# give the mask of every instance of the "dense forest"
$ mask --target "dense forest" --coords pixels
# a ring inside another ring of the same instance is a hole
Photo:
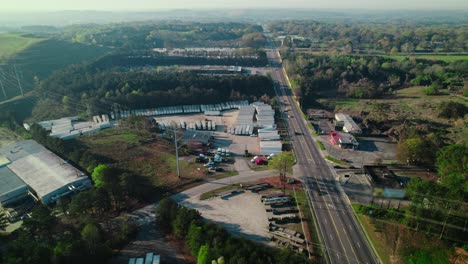
[[[308,54],[286,53],[284,57],[283,64],[296,91],[296,95],[300,96],[303,106],[307,108],[314,104],[316,97],[326,97],[341,96],[355,98],[378,98],[395,90],[411,86],[426,86],[426,94],[436,95],[443,89],[448,89],[452,92],[459,93],[467,93],[464,79],[468,78],[468,61],[457,61],[449,63],[444,62],[414,59],[395,60],[390,58],[375,56],[350,56],[346,55],[332,56],[317,56]]]
[[[60,117],[82,113],[90,115],[98,113],[108,113],[114,103],[133,109],[151,108],[165,106],[200,104],[210,104],[232,100],[248,99],[255,100],[264,95],[273,96],[272,84],[270,79],[264,76],[247,76],[243,75],[223,76],[197,75],[189,72],[165,74],[154,72],[133,71],[99,70],[89,66],[73,66],[56,73],[39,85],[36,91],[40,99],[32,114],[39,120],[51,117]]]
[[[208,23],[192,22],[170,21],[160,21],[162,22],[144,23],[143,22],[97,25],[99,24],[75,25],[65,27],[60,37],[68,41],[128,49],[172,48],[195,47],[240,47],[263,48],[265,40],[262,34],[262,30],[261,26],[251,24],[239,23]]]
[[[197,258],[197,263],[202,264],[219,263],[217,264],[226,263],[232,264],[239,263],[291,264],[298,263],[313,263],[303,255],[298,255],[287,249],[281,249],[270,248],[263,245],[257,244],[244,238],[235,237],[228,233],[224,228],[209,221],[204,221],[198,211],[181,206],[169,198],[165,198],[159,203],[158,210],[158,224],[167,233],[175,235],[178,238],[184,240],[192,255]]]
[[[272,22],[269,26],[270,30],[277,35],[295,35],[303,38],[295,38],[293,43],[289,37],[286,45],[290,47],[309,48],[338,49],[343,48],[349,52],[358,50],[365,51],[369,50],[390,53],[404,52],[402,53],[423,52],[466,52],[468,49],[467,45],[468,39],[468,32],[466,23],[440,24],[430,24],[418,22],[412,22],[405,20],[395,20],[386,22],[372,23],[356,23],[348,22],[346,23],[322,22],[307,20],[296,20],[292,21],[282,21]]]

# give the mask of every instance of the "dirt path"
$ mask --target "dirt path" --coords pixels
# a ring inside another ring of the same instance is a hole
[[[186,263],[182,255],[178,253],[177,248],[167,241],[159,230],[156,228],[154,223],[148,223],[140,227],[136,239],[127,245],[121,250],[119,255],[111,259],[110,263],[121,264],[127,264],[130,257],[131,258],[140,257],[144,257],[147,253],[152,252],[161,255],[161,263],[172,263],[176,264],[181,263]]]

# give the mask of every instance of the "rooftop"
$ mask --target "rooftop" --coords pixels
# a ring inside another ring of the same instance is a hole
[[[22,180],[11,171],[8,167],[4,166],[5,167],[0,167],[0,197],[1,197],[5,194],[12,192],[12,191],[24,188],[27,186]]]
[[[9,181],[18,185],[18,181],[12,180],[12,173],[18,177],[33,189],[41,199],[47,196],[47,202],[51,194],[59,189],[76,182],[90,180],[83,173],[33,140],[28,140],[8,145],[4,147],[0,148],[0,155],[7,157],[12,162],[7,167],[9,172],[3,168],[2,172],[11,180]]]

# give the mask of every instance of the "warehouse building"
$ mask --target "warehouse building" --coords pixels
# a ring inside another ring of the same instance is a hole
[[[337,121],[337,125],[342,126],[343,131],[348,133],[355,134],[362,134],[362,130],[360,128],[355,122],[349,115],[340,113],[336,113],[335,116],[335,120]]]
[[[282,152],[282,145],[281,141],[260,141],[260,155],[263,155],[278,154]]]
[[[3,164],[0,168],[0,178],[2,182],[8,183],[9,187],[2,186],[0,191],[2,204],[15,201],[25,196],[30,192],[45,204],[48,204],[55,201],[62,196],[83,190],[90,186],[91,182],[86,175],[33,140],[28,140],[4,146],[0,150],[0,156]]]
[[[17,176],[6,166],[11,163],[7,158],[3,157],[0,160],[0,205],[5,206],[15,202],[23,198],[27,195],[28,191],[28,186]]]

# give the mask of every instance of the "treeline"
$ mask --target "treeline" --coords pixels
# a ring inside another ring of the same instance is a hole
[[[311,55],[286,53],[283,65],[288,73],[293,86],[300,91],[298,95],[302,96],[302,103],[307,107],[314,103],[314,98],[322,96],[326,97],[338,95],[355,98],[376,98],[397,89],[412,86],[427,86],[426,94],[437,95],[441,89],[448,89],[453,92],[462,92],[464,88],[464,79],[468,77],[468,61],[445,62],[414,59],[395,60],[379,56],[349,56],[345,55],[333,56],[315,56]]]
[[[268,77],[255,75],[251,76],[238,75],[232,76],[220,76],[198,75],[189,72],[165,74],[153,72],[104,70],[100,71],[90,66],[72,66],[55,74],[40,84],[37,90],[40,101],[33,111],[36,120],[85,113],[89,115],[100,113],[109,113],[113,104],[116,103],[123,107],[134,109],[151,108],[166,106],[200,104],[210,104],[234,100],[256,100],[264,95],[273,96],[272,82]]]
[[[406,224],[413,228],[457,243],[466,242],[467,232],[465,228],[466,220],[466,203],[468,200],[468,185],[466,172],[468,171],[468,145],[465,143],[449,145],[442,148],[435,153],[435,165],[436,163],[439,178],[439,182],[423,180],[416,178],[411,179],[405,188],[405,192],[412,202],[406,215]],[[435,152],[428,149],[424,149],[424,151]],[[418,150],[416,143],[413,147]]]
[[[97,24],[75,25],[65,27],[60,37],[66,40],[88,44],[92,44],[127,49],[173,48],[194,47],[240,47],[263,48],[265,41],[261,33],[263,28],[258,25],[232,22],[228,23],[208,23],[192,22],[170,21],[162,21],[160,22],[145,22],[117,23],[101,25]]]
[[[265,67],[268,63],[266,55],[262,50],[255,53],[259,58],[248,58],[236,57],[228,58],[224,57],[220,58],[196,57],[172,56],[154,54],[149,54],[149,56],[139,55],[134,55],[131,53],[120,53],[106,56],[99,59],[93,63],[93,66],[100,69],[105,69],[123,67],[127,68],[136,67],[159,66],[186,65],[230,65],[252,67]]]
[[[204,221],[198,211],[180,206],[171,199],[165,198],[158,204],[157,215],[158,225],[164,229],[167,233],[175,235],[179,239],[184,240],[192,255],[197,258],[197,264],[224,263],[273,263],[277,264],[286,263],[290,264],[297,263],[313,263],[303,255],[296,254],[286,249],[281,250],[260,245],[246,239],[233,236],[220,226],[209,221]]]
[[[134,225],[127,223],[116,225],[112,231],[106,231],[96,222],[89,219],[85,221],[63,221],[54,214],[51,210],[41,204],[33,210],[30,218],[26,218],[23,222],[21,228],[13,233],[14,238],[7,246],[2,263],[8,264],[27,263],[47,264],[52,263],[105,263],[112,255],[112,249],[120,247],[125,243],[134,235],[136,228]]]
[[[337,49],[346,49],[350,52],[356,52],[357,50],[366,51],[370,50],[391,53],[401,52],[405,53],[420,52],[467,52],[466,42],[468,41],[468,32],[466,24],[432,24],[402,21],[387,21],[384,23],[354,23],[346,22],[342,23],[310,21],[311,20],[294,20],[292,21],[282,21],[272,22],[269,26],[270,30],[278,35],[296,35],[307,38],[303,39],[295,38],[293,43],[289,37],[285,45],[291,47]]]

